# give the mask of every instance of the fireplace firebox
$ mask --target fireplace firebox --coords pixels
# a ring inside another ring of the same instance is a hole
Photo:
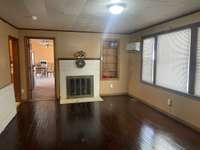
[[[66,91],[67,95],[67,98],[80,98],[89,97],[93,97],[94,90],[93,85],[93,76],[87,75],[89,76],[85,76],[86,75],[82,76],[68,76],[66,77],[67,93]]]

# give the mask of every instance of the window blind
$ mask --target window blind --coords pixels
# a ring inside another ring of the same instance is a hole
[[[142,80],[149,83],[153,83],[153,78],[154,62],[154,50],[155,38],[151,37],[151,38],[144,39],[143,42],[143,53],[142,57],[143,61],[142,66]]]
[[[191,36],[191,29],[183,29],[185,30],[181,30],[165,34],[163,34],[158,36],[157,51],[157,61],[156,68],[157,66],[156,73],[156,84],[158,85],[166,88],[171,89],[185,93],[188,93],[189,79],[189,68],[190,56]],[[200,84],[200,77],[199,79],[198,78]],[[199,89],[200,91],[200,87],[199,85]],[[200,64],[200,59],[199,62]],[[200,76],[200,71],[199,74]]]
[[[200,28],[198,28],[197,44],[197,50],[196,61],[196,65],[195,80],[195,94],[196,96],[200,96]]]

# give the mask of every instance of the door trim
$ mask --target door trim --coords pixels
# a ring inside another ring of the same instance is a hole
[[[30,100],[32,93],[31,89],[30,91],[30,87],[29,84],[30,86],[29,70],[30,68],[29,67],[30,63],[29,65],[30,61],[30,49],[29,40],[32,39],[42,39],[53,40],[54,45],[53,50],[54,48],[53,52],[54,50],[54,70],[55,78],[54,76],[55,84],[55,99],[58,100],[57,91],[58,86],[57,83],[57,69],[56,54],[56,45],[55,38],[53,37],[37,37],[25,36],[24,39],[25,56],[25,58],[26,72],[26,76],[27,92],[27,99]]]
[[[19,79],[21,79],[20,68],[20,59],[19,44],[19,39],[10,35],[8,35],[8,45],[9,59],[9,63],[11,66],[10,62],[11,63],[10,53],[10,49],[9,40],[16,40],[17,42],[17,49],[18,61],[18,65],[19,71],[17,71],[17,73],[19,77]],[[18,93],[19,97],[17,97],[19,98],[15,97],[17,102],[21,102],[22,101],[21,97],[22,99],[21,88],[21,82],[19,82],[18,87],[19,85],[19,89]],[[12,78],[11,71],[10,73],[10,77]],[[18,91],[13,91],[16,92]],[[14,86],[14,83],[13,84]]]

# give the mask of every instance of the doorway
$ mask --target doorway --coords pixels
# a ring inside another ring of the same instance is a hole
[[[55,100],[56,95],[55,90],[56,89],[55,84],[55,65],[54,44],[54,39],[46,38],[29,38],[28,41],[28,52],[29,58],[28,65],[30,66],[28,71],[29,77],[28,81],[29,83],[29,97],[32,101],[49,100]]]
[[[18,39],[14,37],[10,36],[8,38],[9,53],[10,65],[11,81],[12,82],[14,86],[14,90],[16,101],[19,102],[21,101],[21,92],[20,75],[20,64],[19,60],[20,62],[19,55],[19,46]]]

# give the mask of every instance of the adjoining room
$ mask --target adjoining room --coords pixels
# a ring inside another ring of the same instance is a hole
[[[32,84],[29,86],[32,86],[32,99],[33,101],[42,100],[51,100],[55,99],[55,72],[54,65],[55,67],[54,60],[55,59],[54,52],[54,40],[48,39],[31,39],[30,37],[29,41],[30,45],[29,49],[30,55],[31,56],[30,59],[31,66],[30,75],[31,78],[29,84]]]

